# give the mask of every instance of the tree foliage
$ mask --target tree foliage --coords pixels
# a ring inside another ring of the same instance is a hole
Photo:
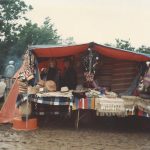
[[[29,6],[25,4],[26,3],[22,0],[0,0],[0,64],[3,66],[6,60],[6,58],[12,47],[17,42],[18,38],[19,31],[22,27],[21,23],[18,23],[24,20],[25,21],[28,19],[25,17],[25,13],[33,8],[32,7],[30,4]],[[2,70],[3,67],[0,67],[1,71]]]
[[[116,48],[124,49],[125,50],[134,51],[135,49],[136,48],[132,47],[130,41],[118,39],[115,39],[116,43]]]
[[[103,44],[110,47],[113,47],[126,50],[131,51],[137,52],[141,53],[150,54],[150,47],[147,47],[143,45],[138,48],[136,48],[131,45],[130,40],[129,41],[120,39],[115,39],[115,42],[117,43],[113,44],[109,43]]]
[[[1,38],[1,42],[3,42],[3,46],[4,45],[8,48],[13,45],[16,41],[18,36],[17,37],[18,31],[22,26],[22,25],[18,23],[18,20],[24,20],[28,19],[24,16],[27,11],[32,9],[32,7],[31,5],[27,6],[24,1],[20,0],[0,0],[0,13],[1,11],[0,20],[0,28],[1,34],[0,32]]]
[[[135,51],[142,53],[150,54],[150,47],[147,47],[143,45],[140,47]]]
[[[30,21],[27,22],[25,26],[23,26],[18,35],[18,40],[14,46],[12,47],[11,54],[9,55],[13,56],[14,52],[18,57],[22,55],[29,45],[33,45],[48,44],[52,44],[54,45],[58,43],[60,37],[58,36],[57,31],[54,27],[54,26],[51,22],[50,18],[46,18],[42,26],[39,27],[38,24],[34,23],[33,23]]]
[[[26,18],[25,15],[29,10],[33,9],[31,5],[28,6],[23,0],[0,0],[0,51],[0,63],[3,67],[7,60],[16,58],[16,61],[23,54],[26,49],[28,45],[43,44],[54,44],[58,43],[60,37],[58,36],[57,31],[58,30],[54,29],[54,24],[52,24],[50,18],[46,18],[42,26],[39,27],[36,23],[33,23]],[[23,22],[24,20],[25,26],[20,23]],[[1,68],[0,72],[2,70],[2,66]]]

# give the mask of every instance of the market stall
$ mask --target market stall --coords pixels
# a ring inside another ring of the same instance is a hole
[[[36,46],[30,46],[24,57],[24,61],[22,67],[17,76],[18,83],[19,87],[18,92],[18,97],[15,105],[19,108],[23,103],[27,102],[32,103],[31,112],[35,116],[40,114],[44,114],[50,111],[50,114],[59,114],[51,112],[57,112],[64,109],[68,113],[75,111],[77,111],[77,121],[79,124],[80,116],[80,110],[93,110],[97,116],[120,116],[122,117],[137,114],[136,110],[140,111],[141,110],[149,114],[149,102],[147,105],[148,98],[146,101],[139,99],[140,95],[137,88],[142,76],[143,78],[147,70],[142,66],[145,66],[145,62],[150,60],[149,55],[139,54],[134,52],[130,52],[101,45],[94,43],[88,43],[86,44],[67,46],[59,46],[55,47],[46,45]],[[25,116],[29,115],[26,111]],[[145,87],[149,89],[149,85]],[[136,95],[136,98],[131,96]],[[148,77],[146,75],[146,81]],[[27,108],[27,105],[23,106]],[[64,111],[58,113],[60,114]]]

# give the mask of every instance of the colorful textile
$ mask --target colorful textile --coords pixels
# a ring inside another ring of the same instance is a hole
[[[19,94],[16,102],[16,106],[18,107],[23,103],[28,100],[30,101],[28,102],[33,102],[42,104],[53,105],[58,105],[56,106],[61,105],[66,105],[73,106],[73,100],[67,97],[39,97],[34,94],[29,95],[27,94]]]
[[[33,66],[29,66],[25,69],[27,70],[24,70],[24,73],[25,77],[28,81],[34,78],[34,67]]]
[[[141,110],[138,110],[138,114],[136,114],[140,117],[150,117],[150,115],[147,113]]]
[[[136,103],[137,108],[142,111],[147,113],[150,114],[150,100],[139,99]]]
[[[60,105],[67,105],[72,106],[73,104],[72,100],[68,99],[70,98],[62,97],[34,97],[36,98],[31,98],[31,101],[34,102],[42,104],[53,105],[57,106]]]
[[[81,98],[80,99],[77,97],[74,98],[73,109],[72,107],[73,110],[82,109],[95,109],[95,98],[93,97],[92,99],[91,97]]]
[[[109,98],[104,97],[100,98],[96,98],[95,103],[95,107],[97,116],[112,116],[116,115],[119,116],[123,116],[125,115],[125,111],[123,99],[117,98]]]

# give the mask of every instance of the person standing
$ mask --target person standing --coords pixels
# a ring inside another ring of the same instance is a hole
[[[13,61],[9,61],[9,63],[5,69],[4,73],[4,77],[10,78],[13,77],[14,73],[15,75],[15,62]]]
[[[51,80],[55,82],[58,90],[59,88],[60,90],[60,75],[59,71],[57,67],[57,64],[55,59],[50,59],[49,62],[49,67],[47,68],[42,68],[41,73],[40,75],[42,80],[46,81]]]
[[[76,72],[73,67],[72,64],[71,60],[68,58],[69,59],[65,59],[64,62],[64,71],[62,77],[62,86],[66,86],[70,89],[75,89],[77,84],[77,77]]]

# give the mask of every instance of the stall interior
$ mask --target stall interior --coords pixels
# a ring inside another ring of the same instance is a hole
[[[97,86],[107,88],[112,91],[118,94],[119,94],[126,91],[128,89],[135,78],[139,73],[139,63],[134,61],[128,61],[113,59],[102,55],[99,62],[96,67],[94,77],[94,81],[96,82]],[[74,68],[76,75],[76,86],[78,85],[82,85],[84,88],[85,82],[84,69],[83,69],[81,61],[81,56],[82,54],[79,55],[71,56],[68,58],[71,59],[73,68]],[[57,58],[55,59],[57,62],[57,67],[60,72],[60,76],[62,76],[64,72],[64,60],[67,58]],[[46,58],[46,59],[42,61],[38,61],[40,62],[38,66],[39,66],[40,73],[43,68],[48,68],[48,63],[50,58]],[[95,87],[89,87],[92,88],[97,88]]]
[[[147,70],[144,63],[140,63],[135,61],[131,61],[116,59],[104,56],[88,48],[88,51],[77,55],[73,55],[65,57],[54,58],[48,57],[37,58],[37,60],[34,59],[34,55],[26,56],[25,65],[29,66],[26,71],[24,75],[20,73],[18,80],[20,87],[20,94],[28,94],[28,100],[35,104],[34,112],[39,111],[45,106],[45,112],[48,112],[46,108],[48,107],[51,111],[55,108],[58,110],[66,110],[66,113],[70,112],[73,110],[87,109],[91,109],[95,111],[97,116],[122,116],[135,115],[138,107],[138,114],[145,116],[149,116],[150,109],[144,99],[141,99],[139,90],[137,88],[139,83]],[[66,107],[68,109],[59,109],[60,106]],[[35,65],[35,60],[37,65],[32,67],[32,63]],[[24,98],[22,98],[22,101],[27,100]],[[17,103],[17,106],[20,106],[20,103]],[[51,108],[45,105],[51,105]],[[41,103],[42,105],[41,109],[40,107]]]

